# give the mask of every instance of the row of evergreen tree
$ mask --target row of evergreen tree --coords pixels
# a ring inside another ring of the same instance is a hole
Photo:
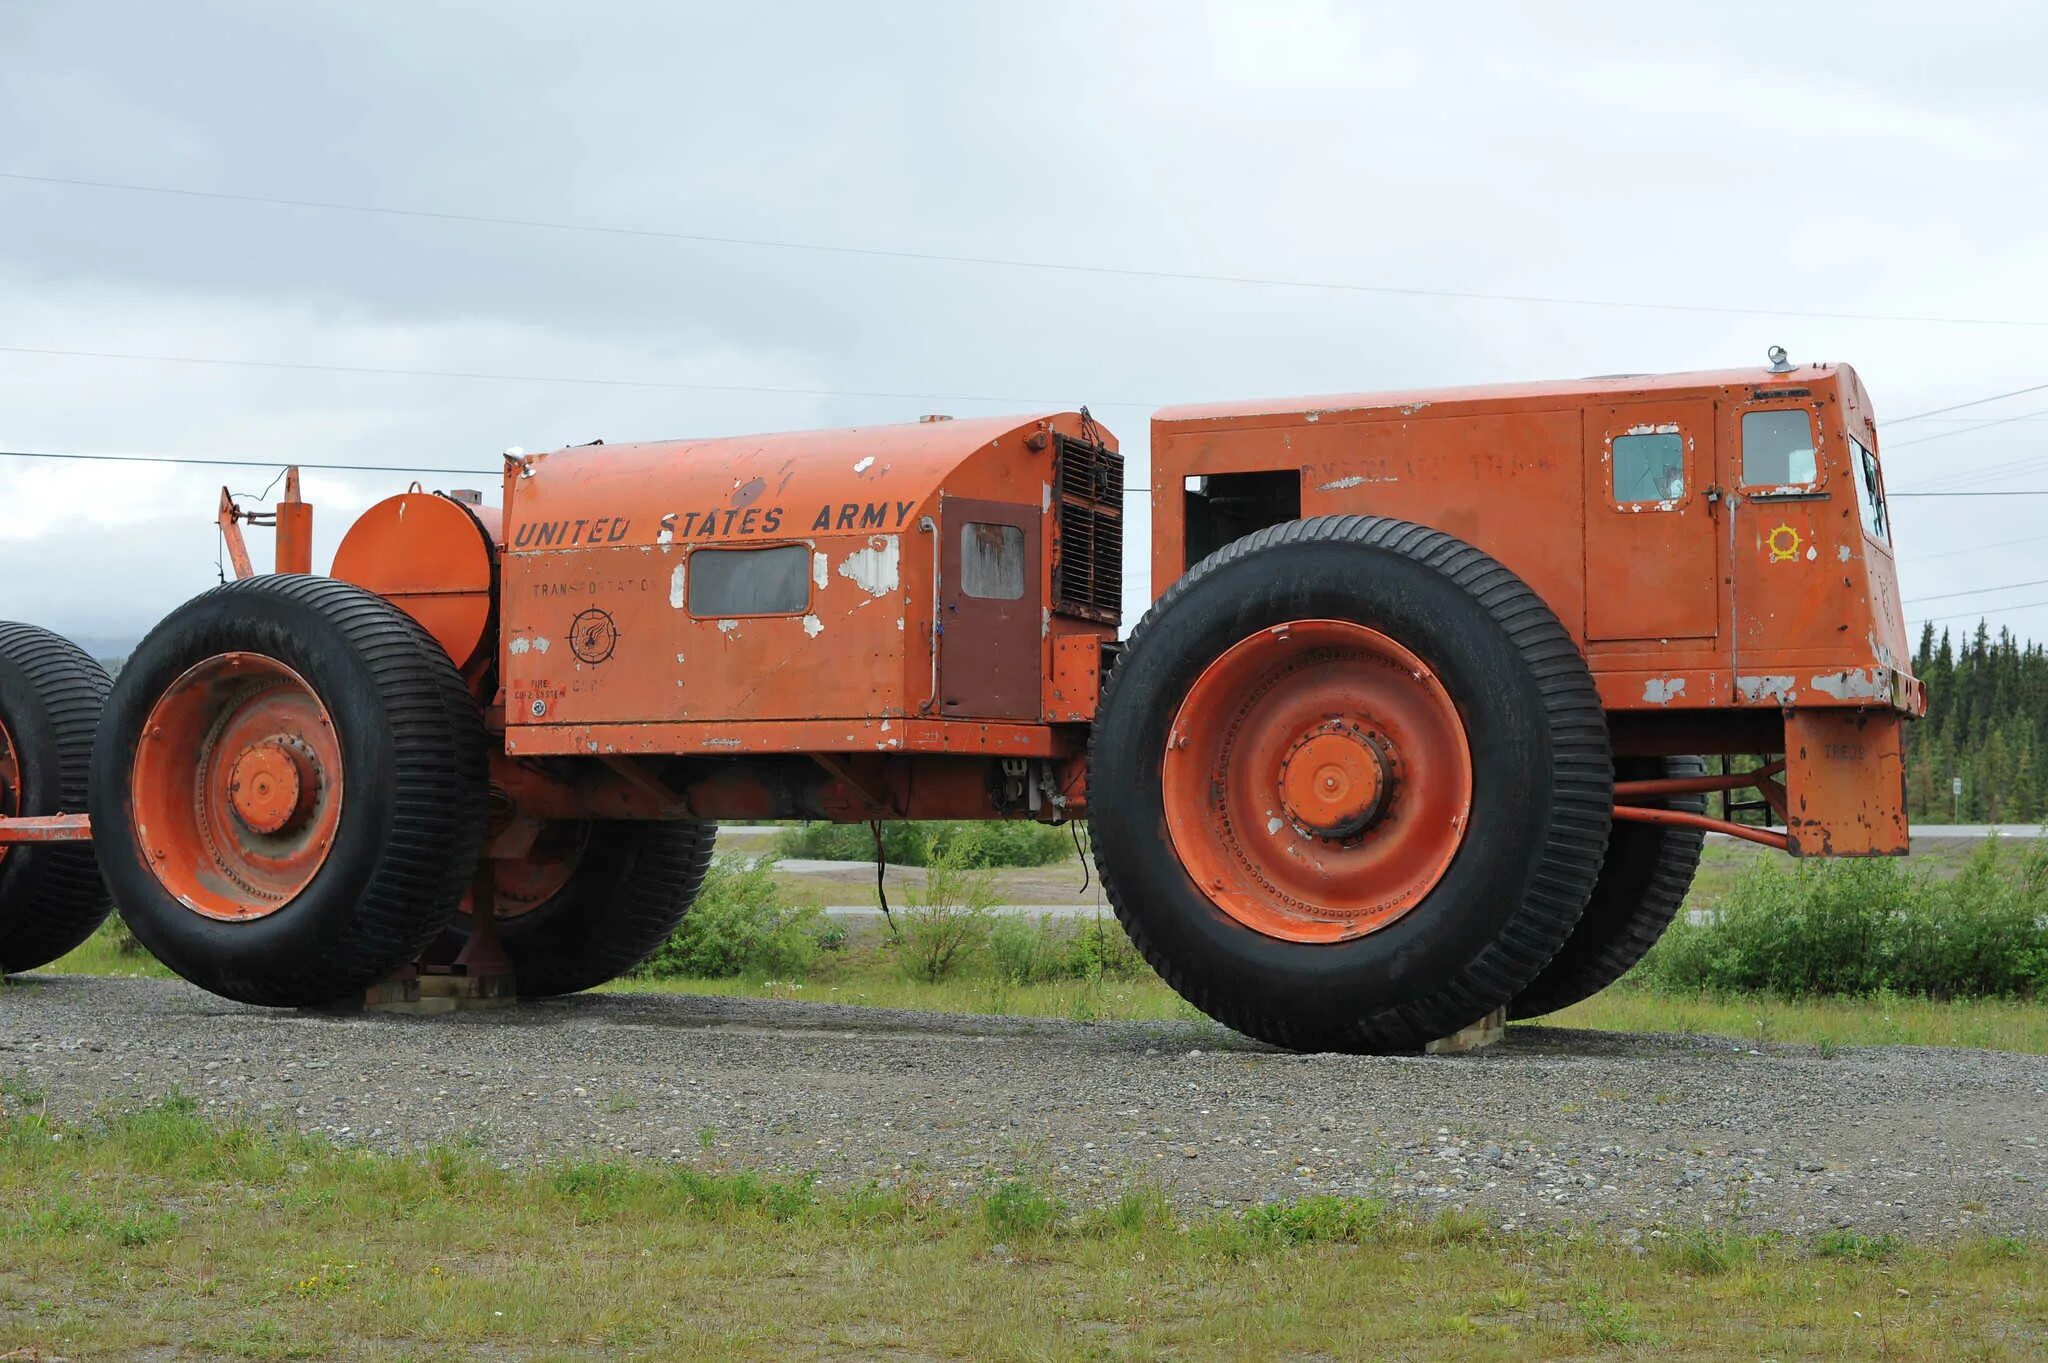
[[[2003,627],[1994,638],[1982,620],[1958,647],[1946,629],[1937,638],[1932,624],[1924,625],[1913,668],[1928,688],[1927,718],[1908,727],[1908,808],[1914,822],[2040,822],[2048,813],[2048,652],[2041,643],[2024,644]]]

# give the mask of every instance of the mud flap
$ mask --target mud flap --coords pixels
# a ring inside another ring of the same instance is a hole
[[[1897,713],[1826,709],[1787,711],[1786,741],[1789,850],[1796,856],[1866,856],[1905,855],[1909,849],[1909,830],[1905,810],[1903,717]]]

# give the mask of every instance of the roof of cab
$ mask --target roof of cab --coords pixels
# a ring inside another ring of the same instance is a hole
[[[1327,416],[1392,411],[1405,415],[1440,405],[1483,406],[1561,406],[1590,397],[1618,401],[1690,391],[1736,388],[1781,388],[1849,375],[1847,365],[1819,364],[1798,366],[1782,374],[1759,368],[1665,374],[1624,374],[1583,378],[1357,394],[1326,395],[1182,405],[1162,408],[1152,418],[1156,425],[1225,423],[1284,417],[1318,420]]]

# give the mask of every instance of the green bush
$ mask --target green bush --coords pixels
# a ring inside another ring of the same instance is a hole
[[[1785,995],[1863,995],[1885,991],[1942,998],[1991,996],[2028,997],[2048,992],[2048,846],[2017,853],[1988,840],[1955,879],[1944,881],[1888,859],[1758,864],[1740,877],[1706,923],[1678,921],[1638,967],[1639,977],[1666,989],[1690,991],[1764,991]]]
[[[993,909],[997,896],[990,871],[966,866],[962,851],[941,849],[934,834],[925,848],[926,885],[923,891],[910,894],[908,906],[896,913],[892,926],[904,973],[913,979],[935,984],[987,951],[997,919]]]
[[[1074,830],[1022,820],[986,821],[896,821],[883,823],[883,853],[887,863],[908,866],[925,866],[932,846],[955,858],[956,864],[968,868],[1048,866],[1073,856]],[[869,824],[809,823],[783,829],[775,840],[778,854],[784,857],[868,861],[874,856],[874,836]]]
[[[789,905],[774,881],[772,858],[715,857],[691,910],[666,943],[632,973],[645,977],[687,976],[719,978],[745,975],[789,979],[802,979],[815,961],[827,930],[821,911],[814,905]]]

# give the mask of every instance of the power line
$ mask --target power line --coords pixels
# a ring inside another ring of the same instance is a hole
[[[1954,430],[1939,431],[1903,441],[1890,442],[1885,447],[1887,454],[1902,448],[1983,430],[2048,414],[2048,409],[2038,409],[2012,416],[1982,421],[1975,424],[1962,426]]]
[[[1973,617],[1980,618],[1995,614],[2000,614],[2048,606],[2048,600],[2038,600],[2033,602],[2021,603],[1978,610],[1971,610],[1938,616],[1908,620],[1909,625],[1923,625]]]
[[[2005,489],[1954,491],[1895,491],[1885,493],[1887,500],[1906,498],[2014,497],[2025,496],[2048,496],[2048,488],[2038,489]]]
[[[1915,604],[1930,601],[1987,594],[2026,587],[2048,585],[2048,579],[2036,579],[2026,581],[1968,590],[1928,595],[1904,600],[1901,604]]]
[[[356,204],[0,171],[0,179],[78,188],[323,211],[741,247],[1076,274],[1452,300],[1726,315],[1945,325],[2048,328],[2048,320],[1759,308],[1694,303],[1650,302],[1554,295],[1475,291],[1107,265],[705,233]]]
[[[0,458],[122,463],[162,463],[179,465],[273,469],[294,465],[303,470],[414,473],[442,474],[489,479],[498,478],[503,471],[423,466],[396,466],[343,463],[312,463],[290,459],[265,460],[137,454],[114,454],[0,450]]]
[[[1961,548],[1929,554],[1911,553],[1900,553],[1901,558],[1915,564],[2027,544],[2038,543],[2048,540],[2048,535],[2033,535],[1988,544],[1970,545]]]
[[[1888,427],[1941,415],[1971,407],[1983,405],[2004,399],[2048,390],[2048,382],[2035,385],[1887,420],[1884,425]]]
[[[388,376],[437,378],[494,382],[543,383],[642,389],[913,401],[969,401],[1036,407],[1071,405],[1063,399],[919,392],[900,392],[703,383],[576,376],[560,376],[440,370],[127,352],[93,351],[0,345],[0,353],[91,359]],[[1165,404],[1147,402],[1101,401],[1089,403],[1096,407],[1154,408]]]

